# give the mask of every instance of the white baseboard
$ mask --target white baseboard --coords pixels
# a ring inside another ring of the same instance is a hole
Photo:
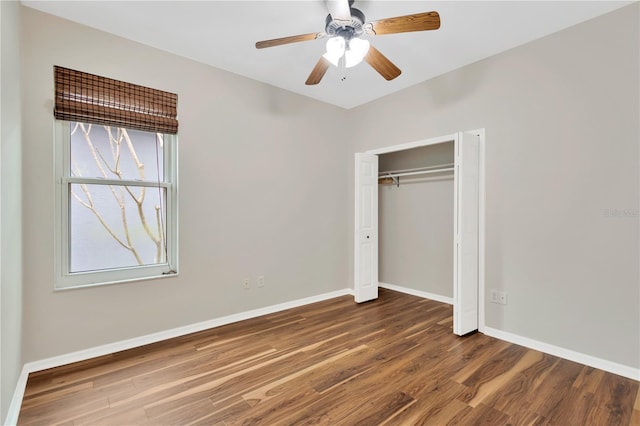
[[[640,369],[624,365],[578,352],[539,341],[504,331],[485,326],[482,332],[487,335],[492,337],[542,352],[592,367],[625,377],[635,380],[640,381]]]
[[[5,420],[5,425],[16,425],[29,373],[39,371],[89,359],[170,339],[236,322],[253,318],[342,296],[355,294],[352,288],[344,289],[283,303],[201,322],[130,339],[120,341],[66,354],[28,363],[25,364],[15,389],[13,398],[9,407],[8,414]]]
[[[631,367],[564,348],[493,328],[484,325],[478,330],[484,334],[502,340],[575,362],[615,374],[635,380],[640,381],[640,369]],[[379,282],[380,287],[421,297],[449,304],[453,304],[453,298],[433,294],[390,284]]]
[[[453,298],[434,294],[418,290],[408,288],[387,283],[379,282],[379,287],[404,293],[432,300],[451,305],[453,305]]]
[[[17,382],[12,399],[9,406],[8,412],[3,425],[8,426],[16,426],[25,390],[29,372],[27,370],[25,365],[23,368]]]

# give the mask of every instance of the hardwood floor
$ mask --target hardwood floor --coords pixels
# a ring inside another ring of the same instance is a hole
[[[483,424],[640,425],[640,398],[638,382],[478,334],[461,338],[452,334],[452,307],[440,303],[382,289],[379,300],[358,306],[347,296],[237,323],[67,366],[30,374],[19,418],[19,425],[166,425],[298,425],[302,424],[345,425]]]

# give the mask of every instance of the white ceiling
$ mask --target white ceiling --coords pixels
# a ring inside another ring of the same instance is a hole
[[[364,62],[348,70],[347,79],[341,82],[338,68],[331,67],[318,86],[307,86],[303,83],[325,49],[323,39],[258,50],[254,47],[255,41],[323,31],[327,9],[323,0],[253,1],[21,1],[24,5],[247,77],[344,108],[352,108],[506,50],[595,17],[631,3],[631,1],[410,1],[357,0],[353,6],[363,11],[367,21],[435,10],[439,12],[442,24],[440,30],[368,37],[373,45],[403,70],[399,77],[389,83]]]

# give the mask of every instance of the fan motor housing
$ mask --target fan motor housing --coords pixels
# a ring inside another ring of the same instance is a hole
[[[326,21],[325,32],[330,36],[340,36],[348,40],[354,37],[358,37],[364,33],[363,27],[365,20],[365,15],[358,9],[352,8],[350,9],[351,15],[351,21],[345,25],[343,21],[335,21],[330,14],[327,16]]]

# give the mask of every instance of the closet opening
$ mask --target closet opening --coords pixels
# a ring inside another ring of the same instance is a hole
[[[447,303],[453,305],[453,267],[454,247],[453,243],[454,213],[454,142],[451,141],[379,155],[378,204],[378,256],[379,286]]]
[[[378,286],[452,304],[454,309],[453,332],[461,336],[484,327],[484,305],[478,301],[484,299],[484,215],[484,130],[478,130],[378,149],[355,154],[355,198],[354,291],[356,303],[378,298]]]

